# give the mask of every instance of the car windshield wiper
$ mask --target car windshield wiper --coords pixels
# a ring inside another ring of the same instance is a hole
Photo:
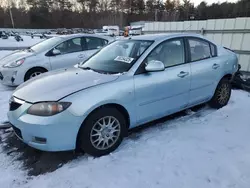
[[[84,70],[94,70],[89,67],[82,67],[80,66],[78,67]]]
[[[33,52],[35,51],[30,48],[27,48],[22,51]]]
[[[97,72],[101,74],[117,74],[118,72],[105,71],[89,68],[91,67],[82,67],[80,66],[78,67],[84,70],[91,70],[95,72]]]
[[[91,67],[87,67],[77,66],[80,68],[84,70],[91,70],[95,72],[102,73],[102,72],[95,69],[89,68]]]

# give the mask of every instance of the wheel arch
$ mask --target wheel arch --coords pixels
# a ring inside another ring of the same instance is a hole
[[[209,103],[212,108],[214,108],[218,109],[224,106],[229,102],[227,101],[225,104],[225,105],[220,104],[222,103],[218,104],[219,103],[215,100],[218,100],[216,96],[216,92],[222,81],[225,81],[229,83],[229,85],[232,85],[230,84],[233,78],[233,75],[229,73],[230,74],[225,74],[219,81],[213,93],[213,95],[210,99]],[[229,96],[228,100],[230,99],[231,93],[231,86],[228,87],[230,87]]]
[[[98,110],[105,107],[109,107],[116,108],[120,113],[124,115],[126,122],[127,128],[127,132],[130,126],[130,116],[127,109],[122,105],[117,103],[106,103],[108,104],[103,104],[95,108],[89,112],[87,116],[83,121],[78,131],[76,141],[76,149],[79,149],[79,134],[81,129],[84,125],[84,124],[87,120],[90,115],[94,113]]]
[[[42,66],[34,66],[36,67],[32,67],[28,69],[24,75],[23,81],[24,79],[24,82],[27,75],[31,70],[36,69],[42,69],[46,72],[48,72],[48,69]]]
[[[233,75],[230,73],[226,73],[228,74],[225,74],[219,79],[217,83],[214,87],[212,94],[210,97],[210,99],[213,97],[218,86],[222,79],[227,79],[231,82],[233,78]]]
[[[221,79],[221,80],[225,78],[231,81],[233,77],[233,75],[229,73],[227,74],[225,74]]]

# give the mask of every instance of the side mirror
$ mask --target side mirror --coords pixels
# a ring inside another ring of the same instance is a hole
[[[53,49],[52,53],[54,54],[52,55],[57,55],[61,54],[60,50],[56,49]]]
[[[164,66],[163,62],[156,60],[152,60],[146,65],[145,70],[148,72],[152,72],[163,71],[165,70],[165,66]]]

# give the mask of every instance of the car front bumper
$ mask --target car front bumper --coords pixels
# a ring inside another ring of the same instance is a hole
[[[7,68],[1,67],[0,70],[0,81],[3,85],[12,86],[17,86],[21,84],[24,80],[24,73],[21,72],[20,69],[16,68]]]
[[[39,150],[46,151],[61,151],[74,150],[76,147],[76,143],[78,132],[83,121],[83,117],[75,116],[67,110],[63,111],[63,112],[53,116],[45,117],[30,115],[26,113],[27,109],[32,105],[28,103],[24,103],[17,109],[13,111],[8,111],[8,116],[9,120],[12,125],[17,137],[30,146]]]

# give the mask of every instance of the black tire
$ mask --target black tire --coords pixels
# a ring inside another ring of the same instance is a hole
[[[231,96],[231,91],[232,87],[230,82],[228,78],[223,78],[219,83],[215,91],[213,98],[210,100],[209,105],[213,108],[214,108],[218,109],[223,107],[227,105],[229,100]]]
[[[80,149],[89,154],[95,157],[99,157],[110,153],[117,149],[121,143],[125,135],[127,130],[126,121],[122,113],[117,110],[116,108],[110,107],[104,107],[95,111],[89,115],[89,116],[83,124],[79,132],[78,137],[78,142],[77,144],[79,148]],[[118,137],[117,135],[117,139],[113,144],[113,145],[108,148],[104,149],[99,149],[94,146],[91,141],[91,130],[92,132],[94,126],[98,121],[99,120],[106,116],[110,116],[115,117],[118,121],[120,125],[120,133]]]
[[[45,72],[46,72],[48,71],[42,68],[33,68],[28,71],[27,72],[25,75],[24,80],[25,81],[26,81],[30,79],[32,74],[36,73],[40,73],[41,74]]]

